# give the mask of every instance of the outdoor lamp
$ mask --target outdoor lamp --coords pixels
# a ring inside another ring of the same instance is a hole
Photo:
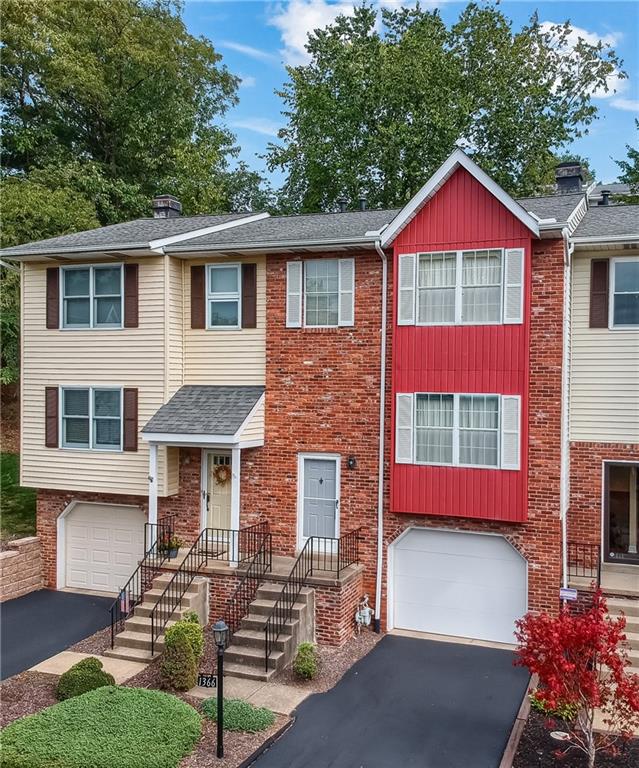
[[[221,618],[212,626],[214,640],[217,646],[217,756],[220,760],[224,756],[223,745],[223,669],[224,651],[229,631],[227,624]]]
[[[226,624],[223,619],[219,619],[213,626],[212,630],[215,642],[219,649],[220,647],[224,648],[226,645],[226,641],[228,634],[229,628]]]

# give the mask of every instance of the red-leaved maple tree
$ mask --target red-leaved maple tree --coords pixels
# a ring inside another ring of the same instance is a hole
[[[539,687],[532,695],[549,710],[575,711],[575,715],[567,725],[568,740],[562,754],[574,749],[582,750],[587,756],[589,768],[594,768],[597,753],[604,751],[616,752],[619,739],[629,738],[639,725],[639,676],[628,673],[629,663],[624,631],[626,622],[623,616],[614,619],[608,616],[606,604],[601,592],[596,591],[592,606],[587,612],[577,613],[564,607],[557,616],[530,613],[518,622],[516,634],[519,644],[517,664],[524,666],[539,676]],[[606,730],[594,731],[595,713],[599,709],[601,720]]]

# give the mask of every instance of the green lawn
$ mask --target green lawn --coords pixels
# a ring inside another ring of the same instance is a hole
[[[10,453],[0,453],[0,508],[1,512],[0,525],[2,537],[13,538],[34,535],[36,530],[36,493],[35,489],[19,487],[19,455]]]
[[[18,720],[6,727],[0,736],[2,751],[1,765],[10,768],[123,768],[176,768],[184,756],[190,753],[199,739],[201,731],[201,716],[194,708],[174,696],[154,690],[106,686],[59,703],[36,714]]]

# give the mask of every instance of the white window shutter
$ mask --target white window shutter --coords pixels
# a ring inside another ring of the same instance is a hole
[[[504,396],[501,399],[501,469],[520,470],[521,434],[521,396]]]
[[[355,278],[355,262],[353,258],[339,259],[339,278],[338,321],[340,326],[354,326],[354,300]]]
[[[413,463],[413,418],[414,408],[413,404],[414,398],[413,394],[396,394],[396,424],[395,447],[395,459],[396,463]]]
[[[521,324],[523,320],[524,278],[524,248],[519,248],[505,250],[504,267],[504,280],[503,323],[508,324]]]
[[[415,325],[415,289],[416,267],[416,258],[414,254],[400,254],[398,261],[398,294],[397,321],[398,325]]]
[[[303,262],[299,261],[287,262],[287,283],[286,306],[286,327],[301,327],[302,323],[302,288]]]

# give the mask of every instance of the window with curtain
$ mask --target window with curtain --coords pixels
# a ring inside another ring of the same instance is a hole
[[[633,258],[613,259],[612,290],[612,327],[639,326],[639,259]]]
[[[459,463],[464,465],[497,466],[499,458],[498,450],[499,440],[499,398],[495,396],[472,395],[474,396],[461,395],[459,399]]]
[[[62,284],[63,328],[120,328],[122,324],[122,266],[101,265],[77,268],[73,267],[63,267],[61,271]]]
[[[208,272],[208,289],[207,293],[208,307],[208,327],[214,329],[238,329],[240,325],[240,265],[209,265]]]
[[[418,291],[418,322],[427,324],[442,323],[455,323],[455,318],[456,252],[422,254],[419,258],[417,287]]]
[[[451,464],[453,460],[453,435],[454,421],[453,417],[454,399],[453,395],[431,394],[417,394],[416,399],[415,432],[415,454],[418,462],[442,464]]]
[[[339,264],[337,259],[323,259],[304,262],[304,292],[305,326],[337,326],[339,322]]]
[[[477,324],[499,322],[501,318],[502,272],[502,250],[467,251],[462,253],[462,322]]]
[[[75,448],[105,450],[121,450],[122,406],[122,393],[120,389],[90,388],[62,388],[62,446],[68,448]]]

